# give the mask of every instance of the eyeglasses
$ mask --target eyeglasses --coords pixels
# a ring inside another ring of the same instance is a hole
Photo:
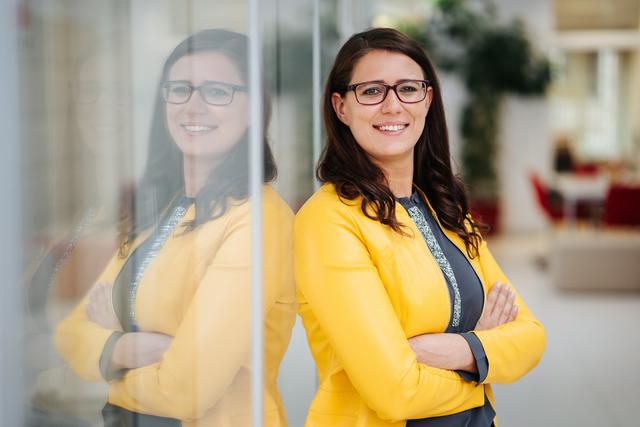
[[[162,95],[165,102],[173,104],[183,104],[189,101],[194,91],[198,91],[203,100],[209,105],[220,106],[229,105],[233,100],[235,92],[247,92],[247,87],[243,86],[220,82],[212,81],[207,81],[197,86],[192,85],[187,81],[166,81],[161,84]]]
[[[400,101],[408,104],[420,102],[426,98],[427,90],[431,82],[427,80],[403,80],[394,85],[389,85],[378,82],[365,82],[354,84],[347,86],[345,93],[349,91],[353,91],[357,102],[363,105],[376,105],[381,103],[385,100],[389,90],[393,90]]]
[[[99,103],[109,103],[113,105],[128,105],[130,101],[125,94],[130,93],[130,88],[122,82],[100,82],[95,79],[90,81],[75,82],[70,85],[71,91],[74,101],[80,104],[87,105]]]

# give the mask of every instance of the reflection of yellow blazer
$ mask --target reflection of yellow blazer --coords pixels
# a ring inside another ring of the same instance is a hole
[[[404,426],[405,420],[447,415],[484,405],[485,391],[494,407],[490,383],[508,383],[519,379],[537,364],[545,347],[545,331],[518,295],[519,312],[516,320],[491,330],[475,332],[484,347],[488,361],[488,374],[483,385],[463,381],[457,373],[419,364],[406,339],[420,334],[444,332],[450,317],[450,305],[448,289],[441,271],[426,245],[422,236],[402,206],[396,203],[397,219],[409,228],[412,237],[404,236],[361,213],[360,200],[342,202],[331,184],[323,186],[303,207],[296,217],[294,228],[294,256],[299,310],[319,373],[319,388],[309,410],[306,426]],[[483,242],[478,256],[469,261],[483,283],[485,295],[495,281],[508,281]],[[466,254],[463,241],[456,234],[442,228],[447,237]]]
[[[138,289],[136,304],[137,323],[142,331],[156,331],[175,337],[160,363],[129,371],[122,379],[109,383],[109,402],[132,411],[180,419],[184,426],[237,426],[250,425],[250,324],[251,320],[250,249],[250,203],[232,205],[223,217],[209,222],[190,232],[182,233],[179,225],[146,271]],[[295,317],[295,304],[292,268],[290,261],[292,213],[284,201],[268,186],[263,193],[265,337],[265,426],[286,426],[286,420],[276,384],[278,368],[287,346]],[[87,319],[84,300],[57,328],[55,340],[60,353],[75,372],[87,379],[100,380],[99,361],[104,344],[113,331],[104,329]],[[125,261],[115,256],[98,280],[112,283]],[[192,205],[181,222],[192,219],[195,211]]]

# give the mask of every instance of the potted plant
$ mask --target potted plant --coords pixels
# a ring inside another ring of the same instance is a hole
[[[473,214],[493,230],[497,230],[499,217],[498,180],[496,168],[497,138],[499,129],[501,104],[506,94],[537,95],[543,94],[550,81],[550,63],[547,59],[534,53],[526,36],[523,23],[519,19],[503,25],[497,22],[495,8],[491,2],[484,2],[484,9],[476,10],[469,8],[464,0],[435,0],[434,14],[424,22],[404,22],[399,25],[400,29],[417,39],[429,53],[438,67],[458,74],[465,84],[468,94],[468,98],[462,112],[461,129],[462,142],[461,157],[462,172],[470,193]]]

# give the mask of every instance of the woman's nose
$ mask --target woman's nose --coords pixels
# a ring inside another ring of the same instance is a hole
[[[395,91],[396,90],[389,89],[382,103],[382,112],[393,113],[398,112],[402,110],[402,103],[399,99]]]
[[[206,113],[208,110],[208,105],[199,91],[195,90],[191,97],[186,104],[186,109],[190,112],[202,114]]]

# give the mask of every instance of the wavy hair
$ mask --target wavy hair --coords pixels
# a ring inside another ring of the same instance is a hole
[[[120,256],[126,256],[131,243],[143,231],[157,224],[163,214],[175,199],[184,192],[183,155],[171,137],[166,124],[165,104],[158,84],[154,108],[146,166],[139,184],[131,191],[123,195],[121,219],[119,229]],[[249,191],[248,186],[249,178],[248,155],[248,130],[227,154],[220,166],[212,171],[206,184],[195,197],[195,219],[187,223],[185,231],[189,231],[208,221],[221,217],[227,211],[230,200],[247,200]],[[248,81],[248,40],[245,35],[223,29],[209,29],[195,33],[176,46],[165,62],[160,81],[166,80],[173,65],[182,57],[202,52],[219,52],[225,55],[236,64],[244,81]],[[263,182],[273,181],[277,175],[276,164],[266,134],[271,115],[270,100],[269,93],[263,92],[263,136],[264,171]]]
[[[413,183],[425,193],[438,218],[444,227],[454,232],[464,241],[467,253],[472,258],[477,256],[482,238],[480,231],[482,226],[471,221],[466,191],[461,179],[453,174],[445,115],[439,82],[431,61],[417,42],[397,30],[385,28],[375,28],[353,35],[340,49],[328,78],[323,97],[323,117],[327,140],[315,173],[319,181],[332,183],[340,197],[349,200],[361,197],[361,210],[366,216],[390,227],[397,232],[404,233],[403,226],[396,218],[396,202],[383,171],[373,163],[357,142],[348,126],[338,119],[330,100],[334,92],[344,96],[355,66],[360,59],[370,52],[380,50],[406,55],[420,66],[433,91],[433,97],[422,133],[414,147],[413,172]]]

